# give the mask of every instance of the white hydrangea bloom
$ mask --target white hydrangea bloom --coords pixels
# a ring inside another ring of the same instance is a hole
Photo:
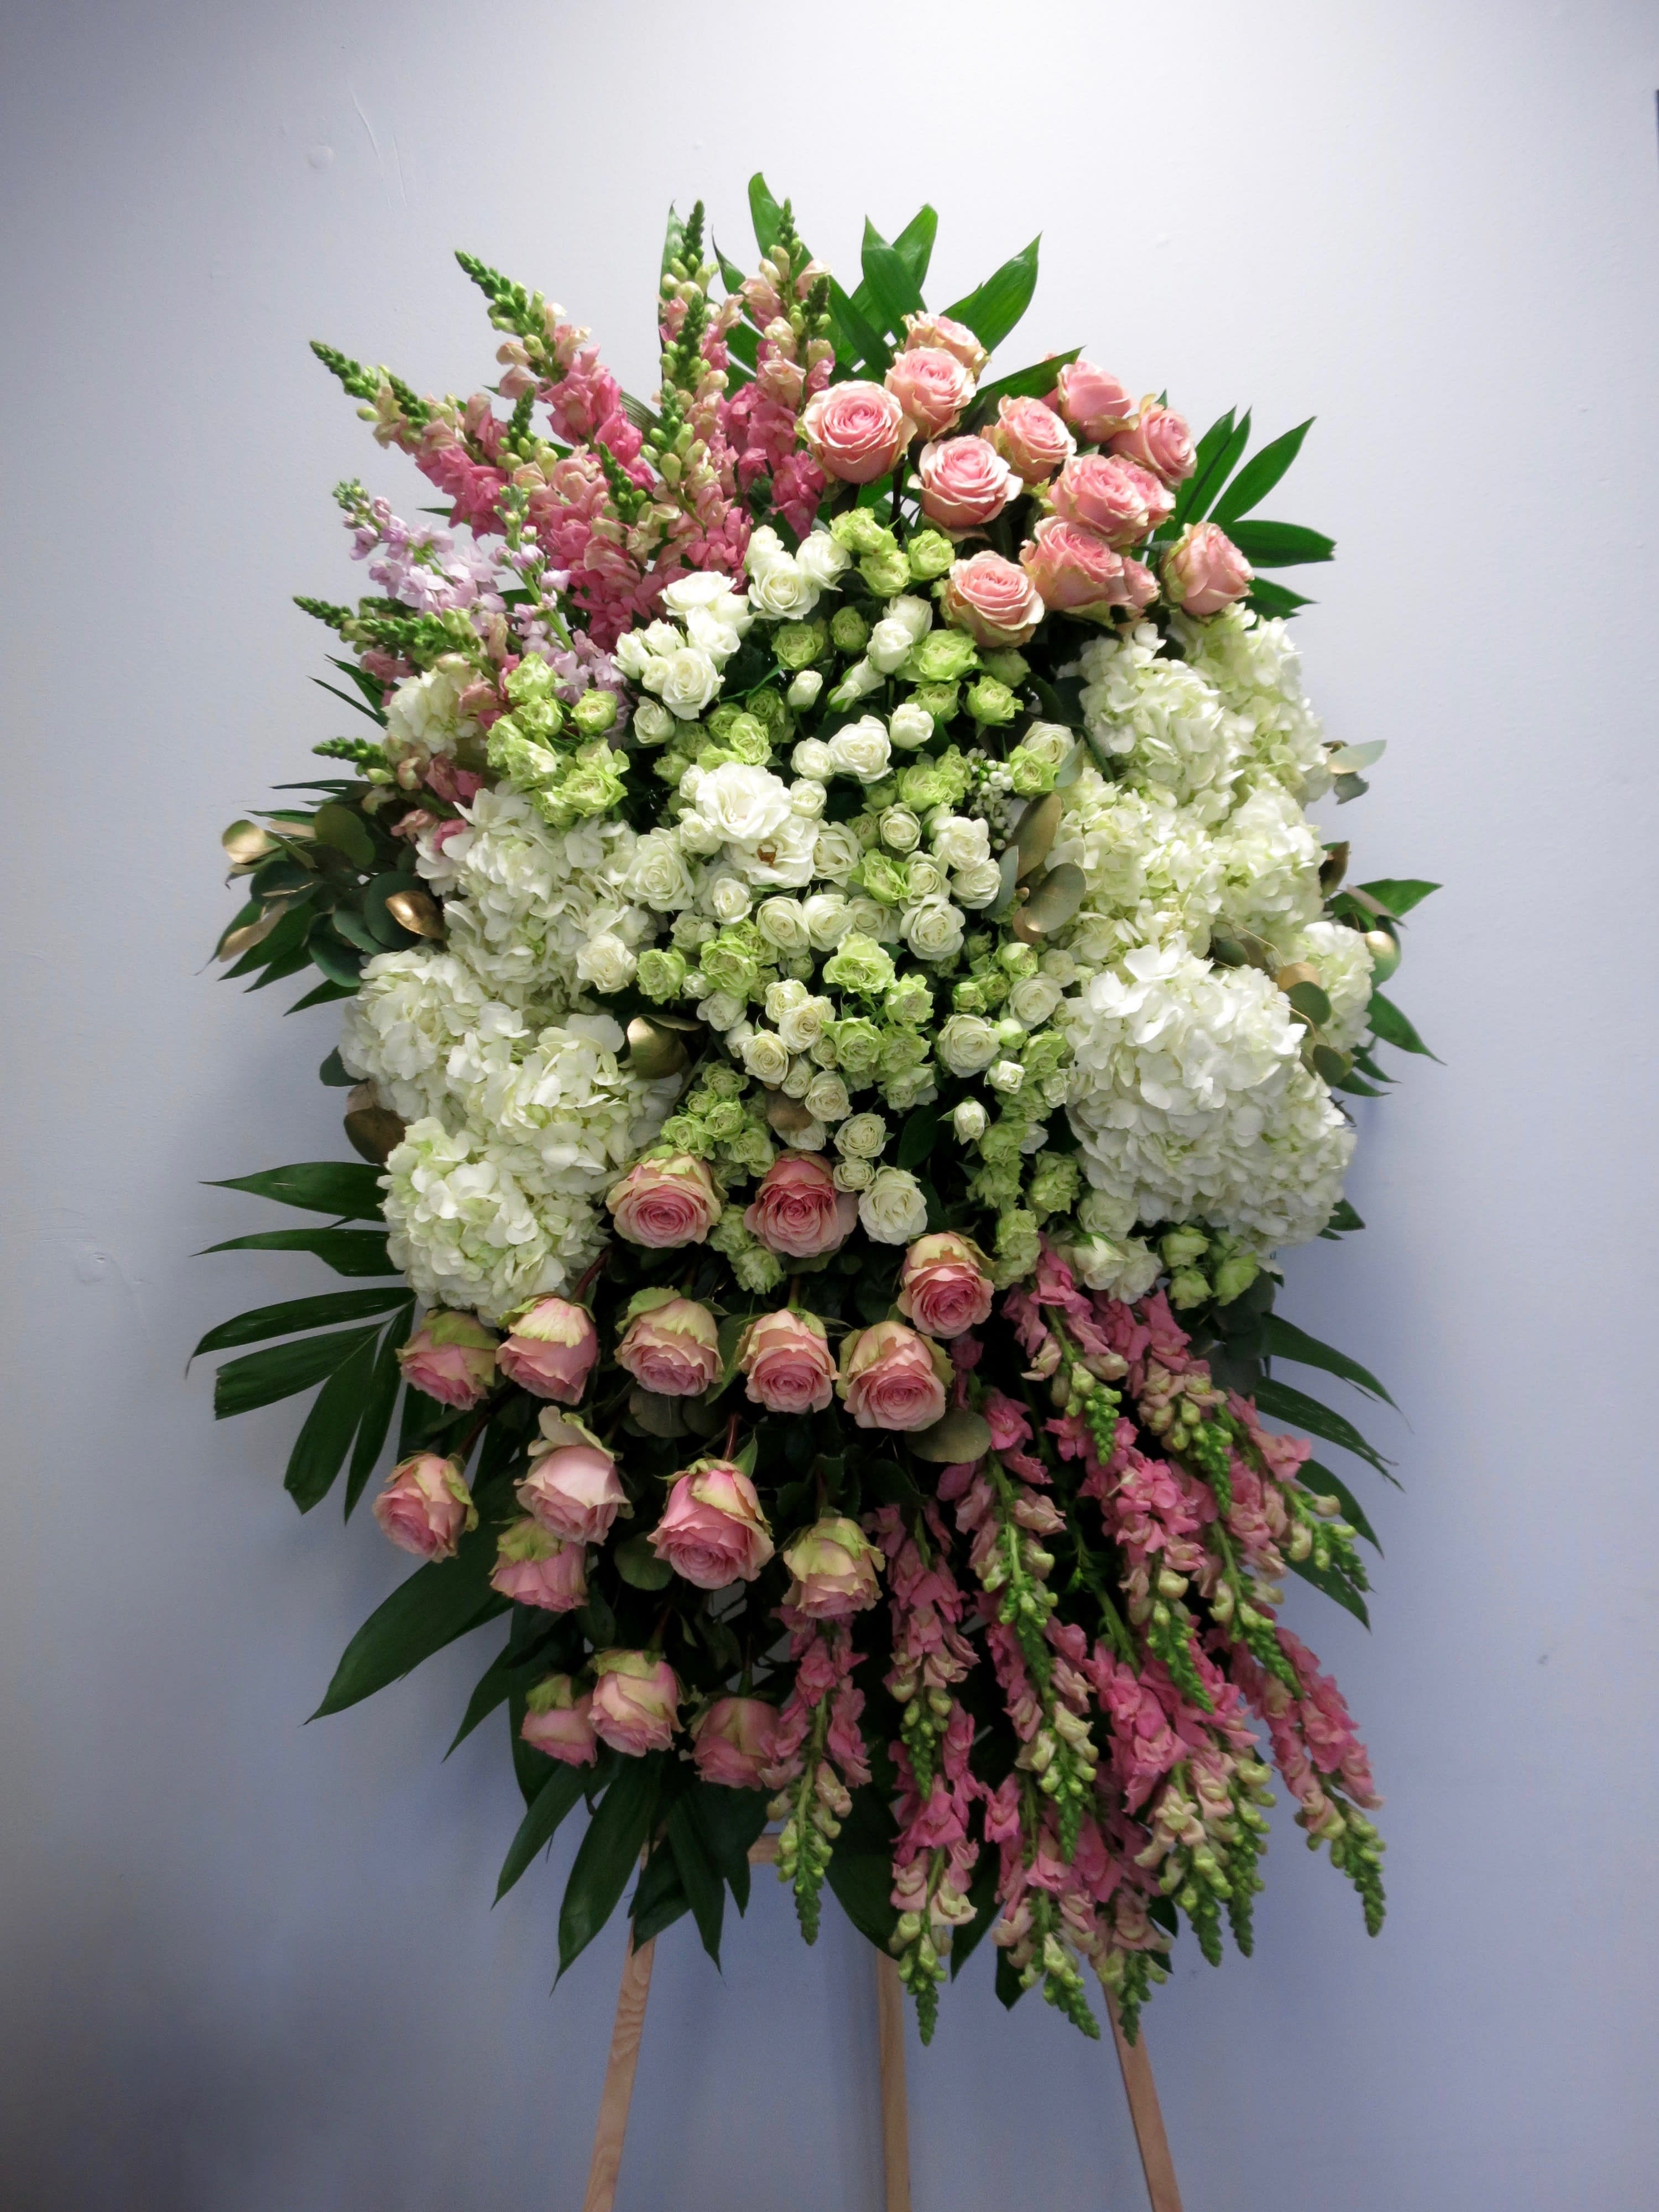
[[[1337,1050],[1352,1050],[1366,1032],[1373,978],[1373,957],[1360,933],[1344,925],[1321,920],[1308,924],[1291,950],[1291,957],[1313,964],[1332,1006],[1332,1017],[1324,1034]]]
[[[1324,899],[1318,876],[1324,857],[1323,845],[1293,797],[1277,783],[1264,782],[1249,795],[1216,833],[1213,849],[1220,867],[1219,917],[1223,923],[1250,930],[1281,947],[1321,914]]]
[[[389,757],[395,760],[411,754],[453,755],[459,738],[477,732],[477,722],[461,714],[459,703],[461,692],[477,678],[476,669],[459,655],[446,655],[424,673],[409,678],[398,686],[387,704],[386,737]]]
[[[364,966],[357,994],[343,1006],[340,1054],[349,1073],[376,1083],[385,1103],[408,1121],[436,1113],[447,1095],[445,1071],[451,1051],[473,1030],[495,1026],[524,1035],[523,1018],[514,1009],[493,1001],[472,970],[452,953],[423,946],[373,957]]]
[[[1051,864],[1072,863],[1083,868],[1087,885],[1084,906],[1063,940],[1079,957],[1098,964],[1135,945],[1162,942],[1176,930],[1204,945],[1220,899],[1221,865],[1215,847],[1196,811],[1176,805],[1165,793],[1149,796],[1109,780],[1087,765],[1063,796],[1065,809],[1049,856]]]
[[[1162,639],[1153,624],[1141,623],[1125,636],[1101,636],[1084,647],[1078,665],[1084,680],[1082,705],[1089,733],[1103,749],[1122,757],[1125,779],[1135,787],[1165,793],[1176,804],[1191,805],[1206,824],[1221,821],[1233,805],[1233,787],[1244,757],[1245,726],[1224,706],[1217,690],[1199,670],[1164,655]]]
[[[477,1310],[485,1321],[495,1321],[524,1300],[562,1290],[596,1251],[602,1237],[592,1205],[580,1198],[554,1198],[535,1204],[495,1147],[474,1130],[450,1131],[435,1117],[413,1122],[387,1162],[386,1213],[390,1230],[388,1253],[422,1297],[439,1304]]]
[[[1268,1244],[1302,1243],[1319,1232],[1338,1200],[1354,1135],[1322,1082],[1300,1063],[1301,1030],[1283,996],[1259,970],[1216,969],[1179,943],[1133,951],[1061,1008],[1076,1063],[1070,1109],[1091,1184],[1120,1203],[1119,1222],[1197,1219]]]
[[[1304,803],[1311,803],[1330,789],[1331,777],[1324,760],[1322,728],[1301,689],[1300,657],[1282,618],[1262,619],[1240,605],[1202,622],[1176,613],[1170,625],[1187,653],[1188,664],[1215,686],[1223,703],[1242,724],[1241,781],[1247,783],[1267,777],[1278,781]]]

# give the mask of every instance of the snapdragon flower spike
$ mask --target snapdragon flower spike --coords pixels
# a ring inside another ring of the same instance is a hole
[[[789,1656],[795,1668],[794,1685],[781,1711],[769,1763],[760,1772],[763,1784],[776,1792],[768,1813],[783,1822],[779,1838],[778,1875],[792,1887],[803,1937],[815,1942],[819,1925],[821,1889],[842,1823],[852,1809],[851,1791],[870,1782],[870,1769],[859,1722],[865,1699],[850,1679],[858,1657],[847,1622],[807,1620],[786,1606],[778,1613],[790,1632]]]

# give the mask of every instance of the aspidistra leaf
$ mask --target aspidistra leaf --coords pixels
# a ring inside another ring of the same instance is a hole
[[[1365,1460],[1389,1481],[1398,1483],[1383,1458],[1346,1418],[1291,1386],[1270,1378],[1259,1384],[1255,1395],[1258,1410],[1276,1419],[1288,1422],[1314,1436],[1335,1443]]]
[[[361,1421],[352,1451],[344,1496],[343,1516],[349,1519],[375,1468],[385,1443],[402,1379],[398,1355],[413,1316],[412,1297],[385,1333],[367,1382]]]
[[[301,1392],[325,1379],[378,1333],[373,1328],[304,1337],[224,1363],[215,1377],[214,1418],[230,1419]]]
[[[586,1769],[549,1762],[549,1777],[531,1803],[511,1844],[500,1874],[495,1898],[497,1903],[516,1883],[539,1852],[550,1844],[559,1826],[581,1797],[587,1776]]]
[[[379,1170],[365,1164],[331,1161],[296,1164],[240,1177],[217,1180],[208,1186],[250,1193],[283,1204],[341,1219],[380,1220],[383,1212]]]
[[[1390,1406],[1395,1405],[1389,1393],[1365,1367],[1345,1353],[1310,1335],[1276,1313],[1267,1316],[1265,1325],[1266,1347],[1270,1356],[1317,1368],[1338,1376]]]
[[[1254,568],[1276,568],[1326,562],[1334,557],[1335,542],[1326,535],[1299,526],[1264,520],[1247,519],[1236,522],[1228,533]]]
[[[407,1297],[405,1290],[388,1285],[380,1289],[326,1293],[249,1310],[210,1329],[196,1346],[191,1359],[210,1352],[328,1327],[385,1311]]]
[[[1247,461],[1212,507],[1211,519],[1224,530],[1248,513],[1279,483],[1295,460],[1314,418],[1310,418],[1267,444]]]
[[[559,1929],[559,1972],[562,1976],[604,1926],[620,1899],[650,1832],[658,1793],[662,1753],[621,1760],[617,1776],[601,1798],[577,1853],[562,1904]]]
[[[988,350],[992,350],[1007,337],[1022,318],[1035,292],[1038,272],[1040,235],[1004,264],[982,285],[945,310],[948,316],[968,325]]]
[[[496,1528],[483,1522],[461,1540],[455,1559],[427,1563],[398,1586],[361,1627],[346,1648],[314,1718],[346,1709],[402,1677],[430,1656],[483,1621],[508,1609],[508,1601],[492,1589],[489,1579],[496,1555]]]
[[[295,1442],[285,1474],[284,1486],[302,1514],[320,1502],[335,1481],[362,1418],[365,1392],[373,1373],[375,1356],[374,1340],[370,1337],[334,1370],[319,1391]]]
[[[682,1887],[689,1900],[703,1948],[718,1966],[724,1907],[724,1885],[710,1858],[686,1797],[681,1796],[674,1804],[667,1818],[667,1831]]]

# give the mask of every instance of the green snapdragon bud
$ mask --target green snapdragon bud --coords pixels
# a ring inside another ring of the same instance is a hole
[[[845,655],[861,654],[870,635],[869,626],[856,607],[842,606],[836,611],[830,625],[830,637],[836,649]]]

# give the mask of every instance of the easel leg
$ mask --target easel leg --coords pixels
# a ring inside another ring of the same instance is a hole
[[[905,2063],[903,1991],[895,1961],[884,1953],[877,1954],[876,1984],[886,2212],[911,2212],[907,2093]]]
[[[630,1948],[623,1974],[584,2205],[584,2212],[612,2212],[651,1978],[654,1944],[653,1938],[636,1951]]]
[[[1151,2212],[1182,2212],[1182,2202],[1143,2033],[1132,2047],[1124,2039],[1116,2002],[1108,1990],[1107,2000],[1115,2047],[1146,2185]]]

